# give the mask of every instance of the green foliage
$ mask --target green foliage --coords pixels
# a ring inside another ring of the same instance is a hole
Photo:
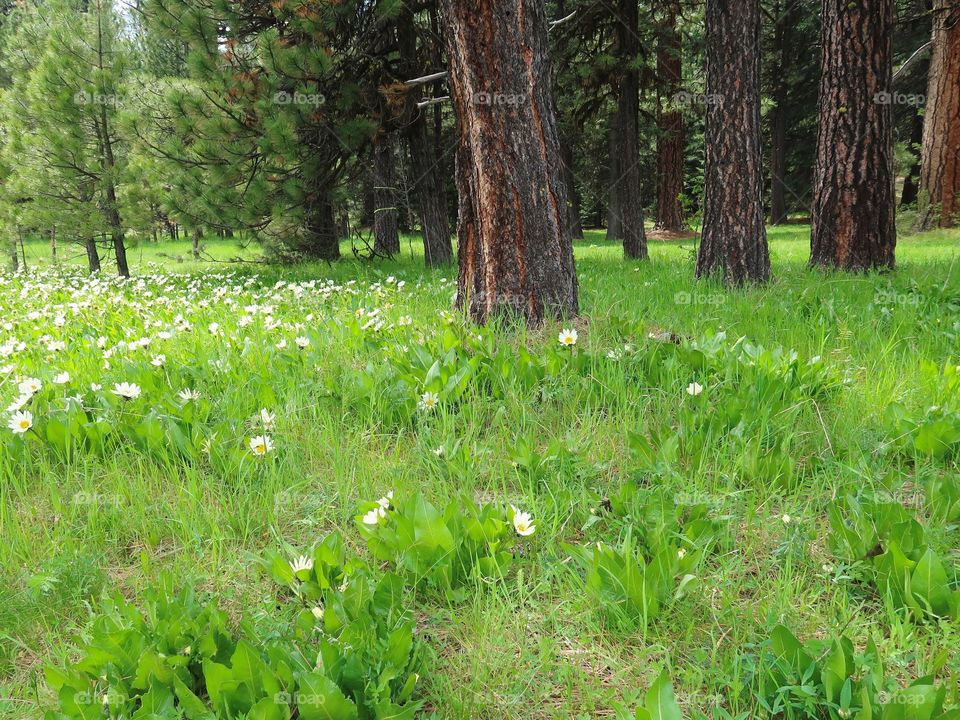
[[[493,503],[479,504],[467,499],[453,500],[441,512],[419,492],[411,496],[394,498],[392,494],[376,502],[365,503],[356,517],[357,524],[370,550],[376,559],[388,562],[415,585],[424,584],[442,593],[450,600],[463,600],[466,591],[463,586],[470,580],[503,578],[513,565],[513,550],[519,534],[532,534],[536,526],[529,524],[529,516],[512,507],[508,509]]]
[[[936,399],[937,404],[929,406],[917,416],[912,415],[900,403],[892,403],[887,410],[887,418],[892,443],[917,455],[942,460],[953,456],[960,445],[960,367],[950,363],[940,369],[931,363],[923,363],[922,369],[929,396]]]
[[[695,587],[696,577],[694,573],[701,555],[698,551],[688,553],[672,541],[660,539],[656,544],[661,548],[649,558],[645,557],[633,536],[633,529],[629,527],[619,548],[600,541],[576,547],[568,544],[566,548],[582,572],[583,588],[607,620],[616,627],[626,630],[639,628],[645,630],[670,601],[678,599]]]
[[[954,720],[960,716],[960,709],[944,710],[947,688],[936,686],[930,677],[920,678],[906,688],[899,687],[895,681],[885,675],[882,659],[873,640],[868,643],[865,653],[856,653],[852,641],[844,635],[802,643],[784,625],[777,625],[757,650],[753,692],[756,700],[766,713],[786,720],[816,718],[867,720],[873,718],[881,720]]]
[[[649,689],[646,695],[644,706],[636,708],[635,720],[683,720],[683,716],[674,696],[673,686],[668,673],[665,669]]]
[[[951,564],[930,546],[925,529],[899,504],[849,496],[842,502],[837,500],[829,508],[831,534],[829,538],[831,550],[840,558],[849,563],[863,563],[869,579],[883,596],[897,609],[907,609],[918,618],[931,616],[960,619],[960,591],[956,590],[956,573]]]
[[[48,720],[86,720],[103,717],[105,707],[112,717],[205,720],[245,717],[254,720],[288,720],[296,717],[316,720],[413,718],[420,705],[411,701],[417,680],[418,653],[413,621],[403,607],[403,583],[392,574],[375,581],[368,573],[357,573],[342,587],[324,592],[325,612],[302,611],[296,622],[295,640],[262,640],[245,624],[235,633],[228,627],[227,616],[208,601],[202,602],[188,589],[174,596],[163,590],[148,591],[143,612],[119,597],[105,603],[93,624],[79,660],[65,669],[47,668],[46,679],[57,694],[60,709],[48,712]]]

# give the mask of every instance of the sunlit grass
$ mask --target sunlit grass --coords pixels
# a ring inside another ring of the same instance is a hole
[[[955,473],[954,461],[918,461],[887,448],[886,407],[895,400],[914,413],[943,402],[924,378],[921,363],[957,363],[960,316],[959,233],[901,237],[896,274],[862,276],[823,274],[806,268],[809,228],[790,226],[770,229],[774,281],[767,287],[731,291],[692,279],[694,241],[651,243],[651,263],[624,262],[619,248],[593,231],[576,248],[583,316],[575,321],[579,349],[597,355],[585,371],[558,375],[533,391],[518,381],[501,398],[468,391],[460,403],[409,422],[385,422],[384,405],[350,405],[338,396],[341,371],[380,367],[379,349],[359,336],[314,335],[309,362],[271,360],[274,337],[258,329],[245,330],[256,348],[242,357],[238,347],[218,355],[231,366],[226,377],[214,381],[206,369],[216,354],[200,319],[232,327],[236,320],[223,306],[197,310],[195,335],[168,350],[168,367],[181,381],[191,378],[236,436],[220,439],[239,447],[254,433],[248,418],[267,404],[276,413],[275,452],[262,466],[185,460],[173,452],[145,453],[131,446],[102,455],[78,453],[67,462],[38,447],[26,456],[0,456],[0,672],[6,717],[36,717],[52,700],[39,675],[44,663],[65,661],[96,597],[115,590],[136,598],[162,571],[215,591],[232,613],[254,614],[271,601],[267,582],[253,570],[249,555],[287,544],[302,548],[339,528],[357,552],[364,552],[353,522],[359,503],[395,491],[422,491],[440,506],[457,495],[524,503],[539,527],[508,582],[476,590],[460,605],[425,597],[417,608],[431,671],[423,679],[428,708],[436,718],[600,716],[620,702],[632,708],[665,665],[670,666],[678,699],[692,717],[711,716],[719,703],[734,715],[745,711],[736,688],[747,680],[738,658],[780,621],[805,638],[844,630],[862,645],[873,635],[892,674],[905,679],[960,670],[956,627],[906,623],[877,598],[829,576],[825,508],[847,489],[911,486],[919,473]],[[650,478],[628,446],[628,436],[677,429],[693,399],[684,390],[696,377],[671,368],[661,383],[645,383],[601,361],[610,350],[647,343],[650,332],[694,340],[719,332],[763,346],[796,351],[804,362],[817,357],[846,384],[831,396],[805,400],[764,422],[763,429],[789,437],[795,471],[789,483],[744,474],[738,446],[721,437],[668,474]],[[578,583],[559,544],[597,538],[583,528],[594,511],[629,479],[660,483],[668,492],[698,494],[722,502],[734,544],[705,563],[695,591],[665,610],[643,635],[611,631]],[[404,240],[404,254],[396,260],[287,268],[193,262],[189,243],[141,244],[130,251],[134,274],[148,274],[154,262],[171,272],[237,271],[240,278],[257,272],[265,303],[276,280],[356,279],[360,295],[328,305],[279,301],[278,318],[313,329],[302,313],[346,320],[354,307],[394,304],[385,314],[413,318],[405,342],[442,332],[441,311],[451,311],[454,269],[425,271]],[[535,355],[555,351],[558,323],[522,338]],[[219,260],[258,254],[251,248],[210,240],[204,249]],[[381,299],[366,289],[392,275],[407,282],[406,292]],[[516,462],[520,440],[548,458],[532,473]],[[28,245],[30,267],[51,267],[43,244]],[[458,460],[439,458],[433,450],[458,443],[469,452]],[[957,547],[957,528],[941,529],[944,548]],[[124,323],[124,308],[107,308],[109,323]],[[94,363],[76,368],[86,381],[101,371]],[[250,378],[266,366],[274,371],[267,384]],[[36,351],[31,362],[42,369],[57,367]],[[15,334],[34,333],[27,322]],[[134,338],[144,331],[133,318]],[[6,304],[20,317],[14,297]]]

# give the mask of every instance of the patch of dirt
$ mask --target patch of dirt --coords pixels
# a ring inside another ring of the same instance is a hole
[[[697,233],[690,231],[681,232],[665,230],[652,230],[647,232],[648,239],[662,241],[666,241],[689,240],[697,237]]]

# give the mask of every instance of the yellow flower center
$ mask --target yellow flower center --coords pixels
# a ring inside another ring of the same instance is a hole
[[[25,430],[30,428],[30,421],[29,421],[25,419],[20,421],[19,425],[21,429]]]

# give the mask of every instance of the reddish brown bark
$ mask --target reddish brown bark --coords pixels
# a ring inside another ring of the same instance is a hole
[[[822,41],[823,55],[820,88],[818,142],[813,187],[811,243],[811,265],[856,271],[870,268],[894,268],[896,243],[891,92],[892,86],[892,0],[850,3],[845,0],[822,0]]]
[[[957,197],[960,192],[960,8],[954,0],[935,0],[934,11],[933,51],[929,73],[920,183],[920,197],[928,204],[919,224],[923,230],[938,226],[946,228],[955,226],[960,208]]]
[[[450,65],[449,86],[458,129],[456,173],[459,198],[459,269],[457,303],[479,324],[501,316],[525,318],[531,325],[541,323],[546,316],[572,316],[578,313],[578,296],[563,170],[550,81],[545,8],[542,0],[442,0]]]
[[[659,29],[657,51],[657,75],[661,97],[657,119],[658,130],[657,143],[657,199],[655,229],[679,232],[686,228],[680,197],[683,193],[684,145],[682,113],[675,108],[664,109],[663,98],[672,99],[680,89],[682,80],[682,51],[681,38],[677,30],[677,19],[680,7],[679,0],[664,0]]]
[[[760,142],[760,15],[759,0],[708,0],[706,9],[707,61],[705,200],[702,236],[698,253],[696,273],[698,278],[720,274],[727,283],[763,282],[769,279],[770,263],[764,221],[763,194],[763,171]]]

